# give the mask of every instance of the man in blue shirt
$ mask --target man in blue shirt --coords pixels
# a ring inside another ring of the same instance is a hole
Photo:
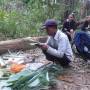
[[[81,28],[81,31],[77,32],[74,38],[74,42],[79,53],[80,54],[85,57],[89,59],[90,59],[90,33],[89,35],[90,31],[88,31],[88,21],[85,21]]]

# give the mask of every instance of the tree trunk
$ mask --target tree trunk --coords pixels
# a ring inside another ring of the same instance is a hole
[[[83,18],[89,15],[90,15],[90,0],[85,0],[82,2],[81,9],[81,18]]]
[[[34,42],[31,40],[34,39],[36,41],[45,42],[47,37],[34,37],[30,38],[32,37],[26,37],[28,38],[23,38],[11,40],[3,41],[0,42],[0,54],[7,52],[8,52],[8,50],[14,51],[19,50],[26,50],[35,48],[35,46],[30,46],[29,42],[30,43]]]

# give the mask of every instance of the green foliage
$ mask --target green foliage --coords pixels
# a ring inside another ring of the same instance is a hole
[[[65,5],[63,1],[64,0],[57,0],[57,2],[54,2],[54,0],[0,0],[0,33],[4,35],[5,37],[10,38],[14,38],[30,36],[44,35],[44,33],[39,31],[39,29],[44,21],[49,18],[53,18],[59,21],[63,20],[63,16],[65,11]],[[76,9],[78,13],[79,12],[78,7],[79,9],[78,4],[75,6],[75,11]],[[77,2],[78,3],[78,1],[76,0]]]

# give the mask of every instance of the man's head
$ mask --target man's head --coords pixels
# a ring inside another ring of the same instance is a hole
[[[47,34],[51,36],[54,36],[57,30],[57,24],[56,20],[52,19],[48,19],[50,20],[46,20],[44,24]]]
[[[72,14],[71,13],[68,17],[69,20],[71,21],[75,19],[74,15]]]

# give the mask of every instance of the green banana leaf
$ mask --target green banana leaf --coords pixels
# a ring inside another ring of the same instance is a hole
[[[12,90],[41,90],[42,89],[47,90],[48,87],[49,89],[50,84],[54,84],[52,83],[54,82],[56,77],[58,76],[56,75],[59,75],[63,70],[60,66],[52,64],[48,65],[47,65],[43,67],[38,69],[38,70],[33,71],[29,69],[27,70],[25,70],[21,72],[16,74],[17,75],[12,75],[8,80],[7,82],[10,84],[7,86],[12,88]]]

